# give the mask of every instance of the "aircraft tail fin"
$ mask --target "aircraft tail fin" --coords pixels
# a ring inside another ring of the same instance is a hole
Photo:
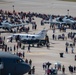
[[[46,35],[48,30],[44,29],[37,34],[38,35],[45,36]]]

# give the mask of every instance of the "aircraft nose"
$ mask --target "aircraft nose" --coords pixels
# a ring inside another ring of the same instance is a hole
[[[22,70],[23,73],[26,73],[30,71],[31,69],[30,65],[29,65],[25,63],[23,63]]]

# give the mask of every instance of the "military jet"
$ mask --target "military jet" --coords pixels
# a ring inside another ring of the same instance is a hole
[[[28,25],[28,23],[26,23],[14,24],[11,23],[6,20],[2,21],[4,22],[0,22],[0,28],[7,29],[9,31],[11,31],[12,28],[23,26]]]

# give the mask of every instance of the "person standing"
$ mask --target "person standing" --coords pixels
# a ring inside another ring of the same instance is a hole
[[[76,66],[74,66],[74,72],[76,72]]]
[[[65,71],[65,68],[63,64],[62,68],[62,72],[64,75]]]
[[[23,54],[23,58],[25,58],[25,53],[24,50],[22,56]]]
[[[47,71],[47,75],[51,74],[50,73],[50,69],[48,67]],[[52,72],[51,71],[51,73],[52,73]]]
[[[75,62],[76,60],[76,54],[75,56]]]
[[[68,53],[68,46],[66,46],[66,53]]]
[[[27,59],[25,61],[28,65],[28,59]]]
[[[14,44],[14,53],[16,49],[16,48]]]
[[[46,68],[46,63],[42,63],[44,64],[41,66],[43,66],[43,70],[47,69]]]
[[[55,33],[55,24],[53,27],[53,33]]]
[[[9,51],[9,47],[7,47],[8,53]]]
[[[4,37],[4,42],[5,40],[5,35]]]
[[[12,43],[13,38],[11,36],[10,41]]]
[[[72,45],[72,51],[71,49],[72,53],[74,53],[74,49]]]
[[[32,75],[36,74],[35,73],[35,66],[33,66],[32,69]]]
[[[12,52],[12,47],[10,47],[10,52]]]
[[[18,51],[18,43],[16,47],[17,49],[17,53]]]
[[[30,52],[30,43],[28,47],[28,52]]]
[[[32,60],[30,58],[29,63],[29,65],[32,66]]]
[[[53,33],[52,37],[53,41],[55,39],[55,35]]]

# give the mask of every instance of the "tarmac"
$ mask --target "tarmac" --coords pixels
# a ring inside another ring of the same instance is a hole
[[[3,10],[13,11],[14,8],[17,12],[18,11],[21,11],[30,12],[28,11],[33,12],[42,13],[46,14],[44,13],[49,14],[62,15],[67,15],[67,14],[71,15],[75,17],[76,15],[75,16],[76,10],[76,2],[71,2],[56,0],[47,0],[49,1],[43,0],[27,0],[29,1],[25,0],[5,0],[2,2],[0,2],[0,8],[5,9]],[[69,13],[68,11],[69,9]],[[14,7],[13,6],[14,4]]]
[[[29,32],[30,34],[37,33],[43,29],[43,28],[49,29],[48,31],[47,34],[49,36],[50,42],[50,47],[48,50],[46,46],[42,47],[40,47],[38,48],[37,46],[33,47],[31,47],[30,51],[32,52],[27,52],[28,48],[27,49],[27,45],[25,45],[25,50],[24,50],[19,49],[18,52],[22,52],[24,51],[25,53],[25,59],[27,58],[29,61],[31,58],[32,62],[32,66],[35,66],[35,75],[44,75],[45,73],[45,72],[42,67],[42,65],[44,62],[48,62],[49,61],[51,63],[53,64],[50,66],[51,67],[49,68],[54,67],[54,63],[58,62],[62,63],[60,64],[65,66],[65,74],[62,74],[62,71],[58,71],[58,75],[76,75],[76,73],[71,74],[68,69],[69,64],[70,65],[74,66],[75,65],[76,67],[76,60],[75,62],[74,57],[76,54],[76,45],[74,48],[74,53],[71,53],[71,49],[70,46],[67,54],[65,51],[65,44],[67,40],[70,44],[72,41],[73,40],[69,39],[63,41],[62,39],[58,40],[52,40],[52,36],[53,32],[51,28],[50,30],[49,28],[50,28],[49,26],[51,25],[47,24],[46,24],[42,26],[40,24],[41,19],[37,18],[36,17],[34,21],[36,21],[37,25],[37,30],[32,30],[32,26],[33,25],[29,24],[30,28],[30,32]],[[9,2],[0,2],[0,9],[11,11],[13,10],[12,4],[13,6],[14,4],[14,9],[17,11],[35,12],[40,13],[52,14],[61,15],[67,15],[67,14],[71,15],[75,17],[76,9],[76,3],[74,2],[68,2],[53,0],[48,1],[44,0],[31,0],[33,1],[29,0],[28,1],[24,0],[26,1],[22,0],[5,0]],[[67,29],[66,32],[61,32],[57,29],[56,28],[55,34],[58,35],[64,33],[67,37],[68,32],[76,32],[76,30]],[[6,38],[5,40],[5,42],[10,48],[10,46],[14,47],[13,46],[17,44],[14,41],[13,43],[7,42]],[[1,36],[5,36],[7,38],[8,36],[12,34],[13,33],[2,33]],[[61,52],[65,54],[64,55],[62,59],[60,56],[60,54]],[[67,9],[69,9],[69,13],[68,14]],[[1,28],[0,31],[3,31]],[[13,51],[12,53],[14,53]],[[25,75],[27,75],[26,73]]]

